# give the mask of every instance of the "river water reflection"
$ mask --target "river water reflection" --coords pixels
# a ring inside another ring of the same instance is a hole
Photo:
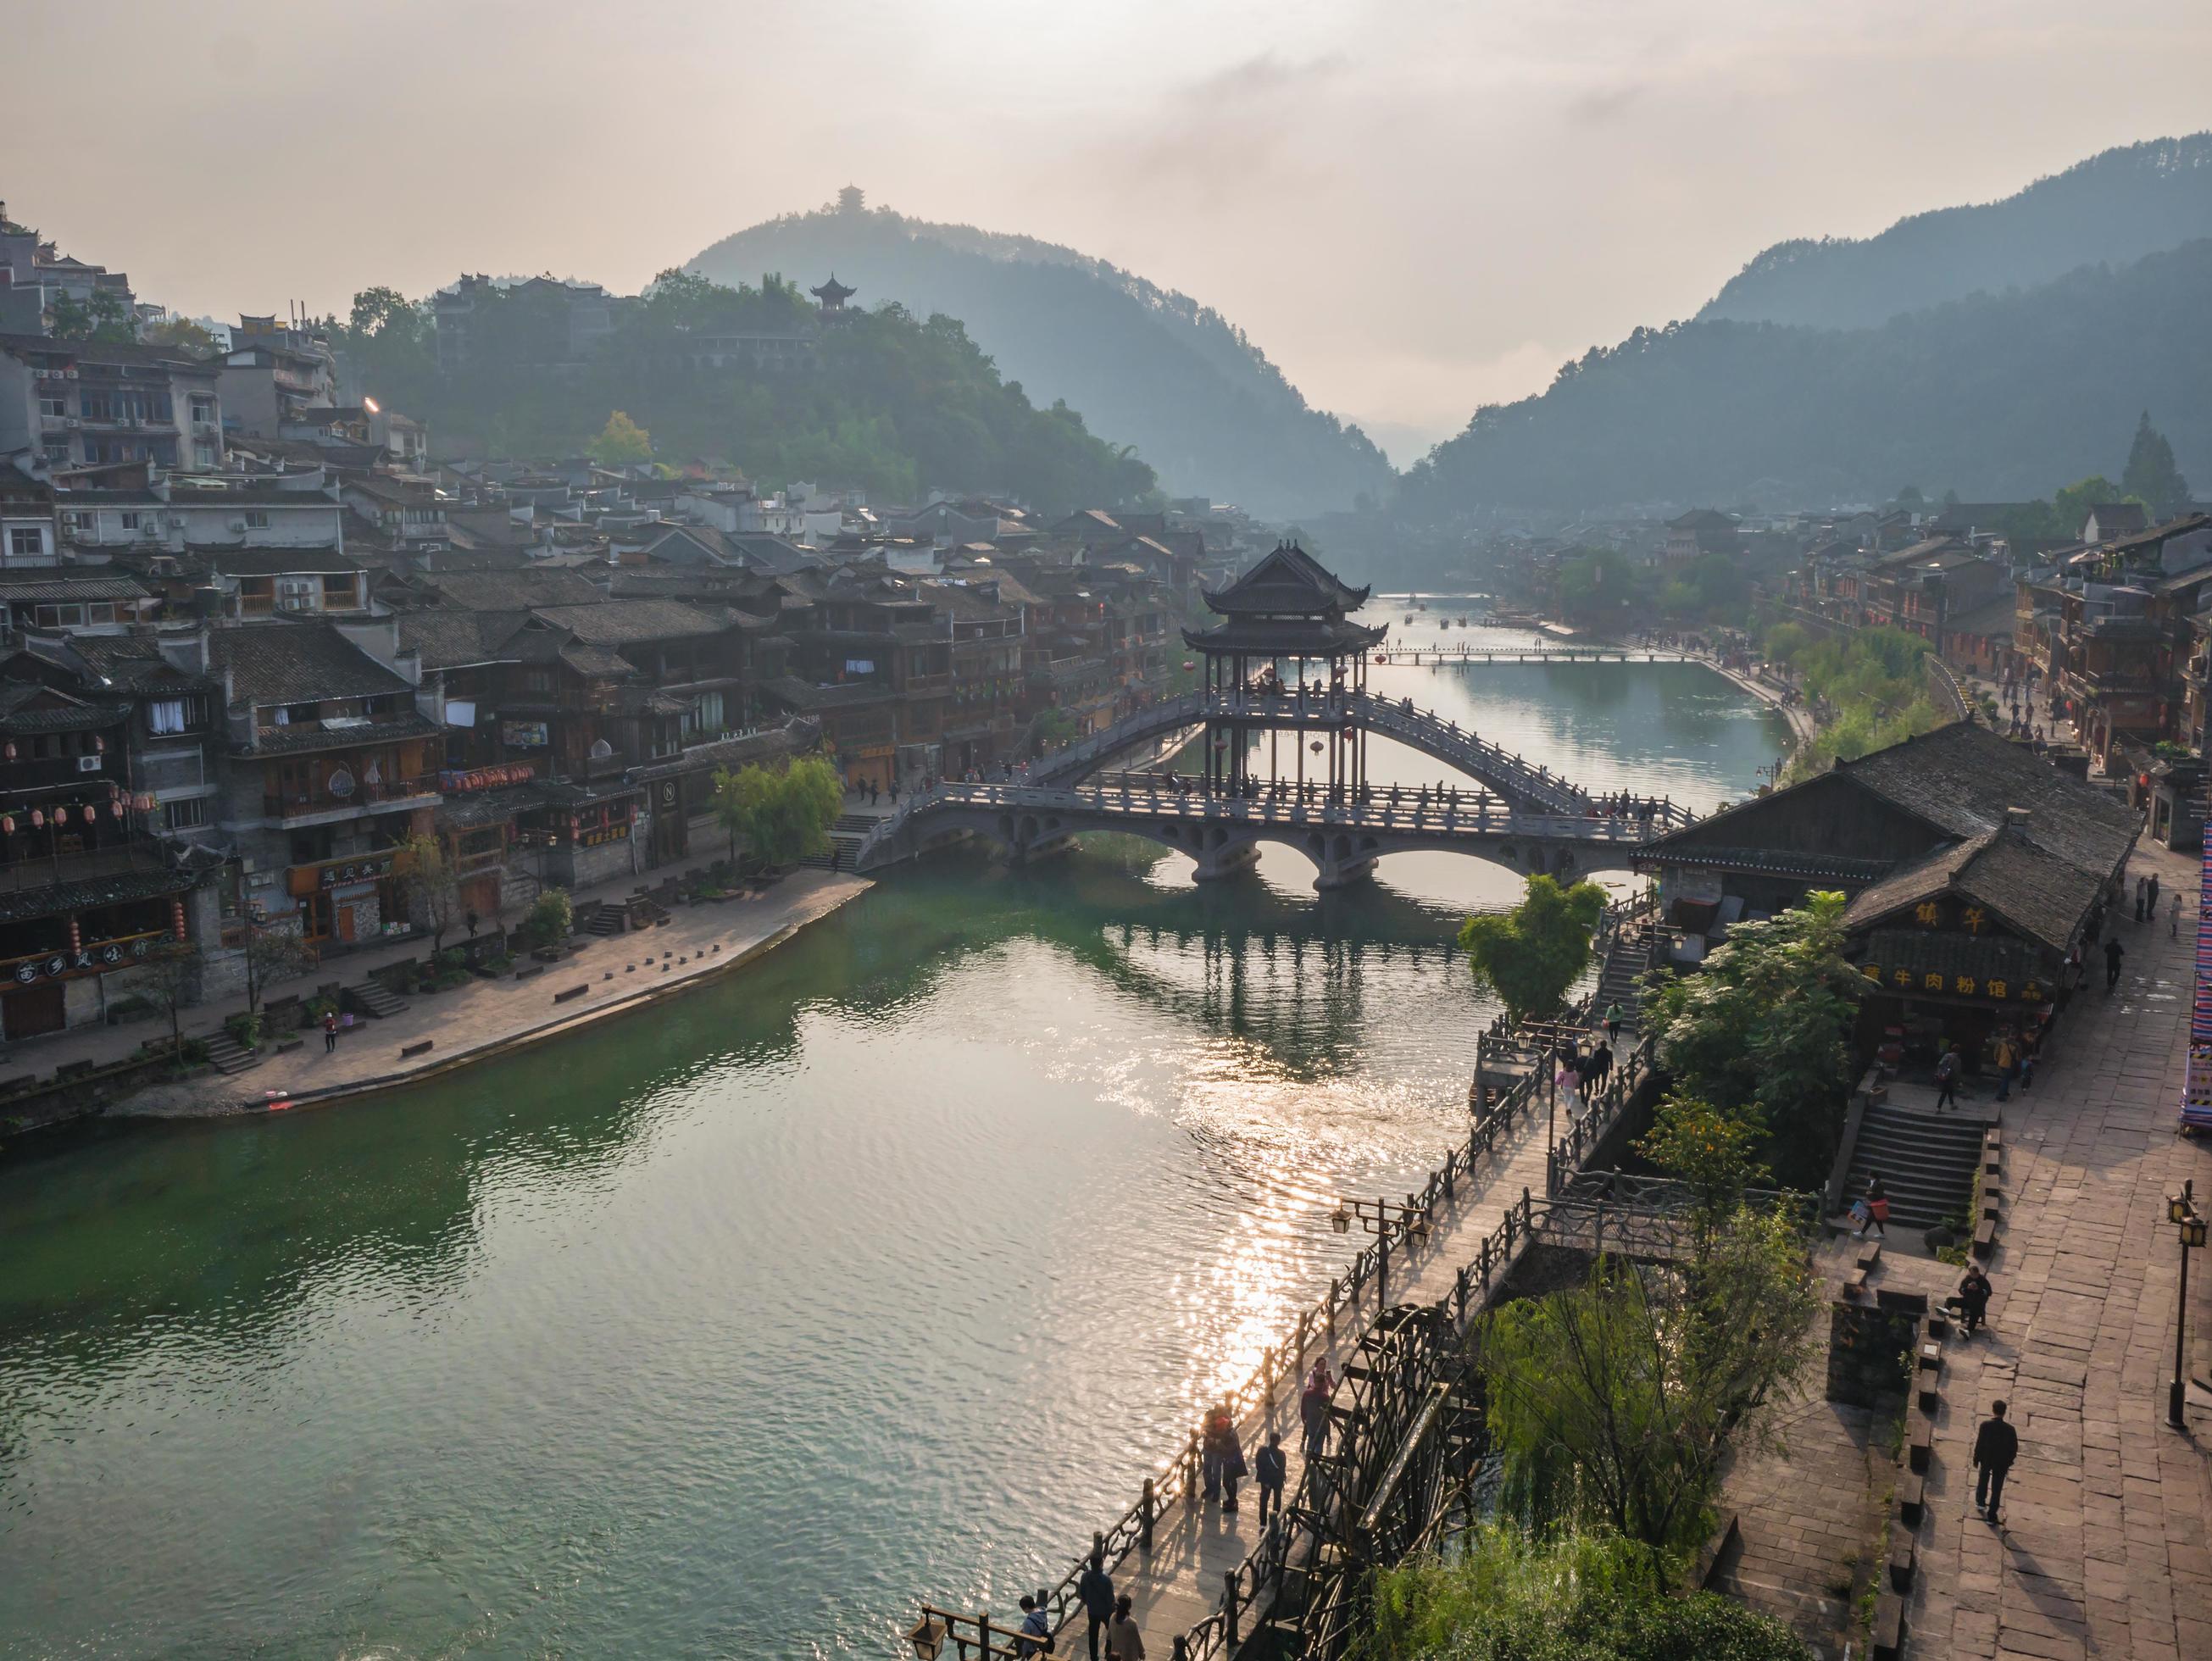
[[[1460,915],[1514,895],[1511,874],[1450,854],[1394,856],[1370,887],[1316,897],[1304,860],[1271,848],[1255,880],[1194,888],[1182,860],[1118,842],[1022,873],[957,854],[896,876],[736,979],[555,1047],[386,1100],[248,1123],[106,1128],[0,1165],[0,1654],[884,1654],[915,1593],[1004,1609],[1121,1506],[1207,1392],[1243,1375],[1345,1250],[1324,1220],[1339,1191],[1402,1191],[1462,1128],[1469,1032],[1486,1015],[1449,946]],[[1717,678],[1689,666],[1381,670],[1378,689],[1439,709],[1597,788],[1635,786],[1704,805],[1745,791],[1782,739],[1780,725]],[[1376,745],[1377,777],[1433,778],[1434,764]]]

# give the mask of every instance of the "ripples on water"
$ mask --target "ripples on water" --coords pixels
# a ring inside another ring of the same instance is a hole
[[[895,879],[737,979],[582,1038],[395,1098],[252,1123],[100,1130],[0,1166],[0,1653],[884,1654],[915,1594],[1004,1609],[1121,1507],[1208,1396],[1242,1378],[1346,1250],[1324,1220],[1340,1192],[1402,1192],[1461,1129],[1470,1031],[1487,1017],[1448,946],[1463,910],[1511,900],[1511,874],[1447,854],[1394,856],[1369,890],[1316,897],[1305,861],[1271,848],[1255,882],[1194,890],[1183,861],[1121,843],[1024,874],[958,856]],[[1383,669],[1377,680],[1597,788],[1654,788],[1703,806],[1745,789],[1778,739],[1775,723],[1695,668]],[[1434,765],[1376,744],[1376,776],[1430,779]]]

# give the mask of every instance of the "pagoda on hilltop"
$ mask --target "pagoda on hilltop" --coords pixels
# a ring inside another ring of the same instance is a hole
[[[825,319],[844,315],[845,302],[857,293],[857,289],[841,283],[833,272],[825,283],[809,290],[819,301],[821,313]]]
[[[1223,619],[1206,630],[1183,630],[1183,638],[1205,660],[1204,687],[1207,697],[1204,788],[1208,793],[1236,797],[1355,802],[1366,800],[1366,733],[1358,712],[1366,691],[1368,654],[1385,639],[1387,626],[1358,624],[1349,617],[1368,600],[1370,588],[1348,587],[1294,543],[1280,544],[1224,588],[1204,593],[1205,603]],[[1265,777],[1255,772],[1261,733],[1267,734]],[[1292,768],[1281,768],[1281,739],[1291,737]]]

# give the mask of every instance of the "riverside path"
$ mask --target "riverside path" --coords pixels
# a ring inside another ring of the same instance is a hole
[[[2212,1148],[2177,1135],[2177,1110],[2186,1062],[2195,940],[2187,928],[2173,939],[2162,922],[2131,924],[2122,905],[2111,926],[2125,946],[2127,974],[2111,998],[2086,985],[2063,1020],[2031,1089],[2004,1104],[2006,1221],[1990,1269],[1996,1288],[1984,1334],[1946,1346],[1945,1404],[1936,1431],[1918,1576],[1907,1606],[1907,1652],[1920,1661],[2173,1661],[2212,1654],[2212,1489],[2206,1459],[2212,1396],[2192,1386],[2183,1430],[2165,1422],[2175,1333],[2179,1251],[2165,1197],[2193,1178],[2199,1197],[2212,1190]],[[1971,1452],[1977,1426],[1992,1400],[2007,1399],[2021,1443],[1996,1528],[1974,1514]],[[2200,1256],[2191,1286],[2191,1377],[2203,1379],[2212,1325],[2212,1280]],[[2148,846],[2133,861],[2171,892],[2196,893],[2194,861]]]

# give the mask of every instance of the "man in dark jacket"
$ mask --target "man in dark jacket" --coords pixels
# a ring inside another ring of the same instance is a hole
[[[1115,1610],[1115,1594],[1111,1577],[1104,1568],[1103,1549],[1094,1548],[1086,1569],[1077,1583],[1074,1593],[1087,1614],[1090,1661],[1098,1661],[1100,1636],[1107,1628]]]
[[[2007,1403],[1999,1400],[1991,1404],[1991,1416],[1979,1427],[1971,1461],[1978,1471],[1976,1489],[1976,1506],[1993,1525],[2000,1521],[2001,1500],[2006,1476],[2018,1453],[2017,1431],[2006,1421]]]
[[[1266,1445],[1256,1455],[1255,1467],[1259,1494],[1259,1524],[1263,1530],[1267,1525],[1272,1507],[1279,1512],[1282,1506],[1287,1473],[1286,1458],[1281,1445],[1280,1433],[1270,1431]]]

